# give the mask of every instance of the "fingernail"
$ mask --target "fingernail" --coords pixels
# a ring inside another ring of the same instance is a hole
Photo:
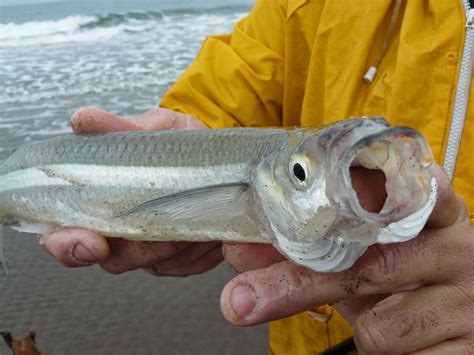
[[[77,261],[81,263],[92,264],[96,262],[97,262],[97,258],[86,248],[81,244],[76,244],[73,249],[72,252],[72,257]]]
[[[232,290],[231,297],[231,304],[233,309],[235,313],[241,317],[245,317],[252,313],[257,303],[256,294],[253,288],[249,285],[238,285]]]

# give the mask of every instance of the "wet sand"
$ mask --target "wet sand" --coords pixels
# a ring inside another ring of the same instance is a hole
[[[16,233],[7,228],[5,241],[11,277],[0,276],[0,331],[11,331],[18,339],[30,330],[36,331],[39,347],[46,354],[77,355],[165,354],[268,354],[267,327],[239,328],[229,325],[223,318],[219,309],[220,290],[235,273],[225,264],[206,274],[188,278],[155,278],[141,271],[137,271],[117,276],[106,274],[98,266],[82,269],[68,269],[61,266],[41,250],[33,236]],[[12,353],[0,339],[0,355]]]

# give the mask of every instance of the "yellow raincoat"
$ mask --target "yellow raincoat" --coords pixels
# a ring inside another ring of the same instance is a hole
[[[427,137],[438,162],[443,164],[464,44],[465,14],[461,0],[426,0],[404,1],[374,82],[368,86],[362,79],[367,69],[375,63],[386,40],[395,4],[390,0],[367,0],[353,1],[331,0],[258,0],[250,14],[236,25],[232,34],[207,38],[197,58],[164,97],[161,106],[194,115],[213,128],[244,126],[317,126],[354,116],[385,116],[392,124],[410,126],[420,131]],[[317,310],[322,316],[314,317],[307,313],[274,322],[270,326],[270,347],[273,354],[316,354],[350,337],[352,330],[341,316],[326,305]],[[474,142],[474,105],[470,105],[454,177],[454,187],[466,199],[472,220],[474,216]]]

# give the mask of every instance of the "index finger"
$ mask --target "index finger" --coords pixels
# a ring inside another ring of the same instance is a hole
[[[426,284],[441,282],[447,282],[456,276],[456,270],[462,267],[463,257],[453,258],[449,256],[459,252],[460,241],[465,240],[465,225],[459,224],[451,228],[451,238],[446,238],[446,229],[433,230],[409,242],[386,245],[373,245],[356,263],[351,269],[337,273],[319,273],[287,261],[277,264],[265,269],[247,272],[236,277],[225,287],[221,297],[221,307],[225,317],[235,325],[252,325],[292,315],[328,303],[334,303],[340,300],[416,288]],[[463,252],[470,253],[469,248],[462,246]]]
[[[40,243],[46,251],[57,259],[62,264],[69,267],[77,267],[88,266],[106,260],[109,256],[110,250],[106,239],[91,231],[76,229],[69,229],[56,232],[48,236],[44,236],[40,239]]]

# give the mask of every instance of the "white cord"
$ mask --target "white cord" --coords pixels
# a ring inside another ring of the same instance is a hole
[[[400,12],[401,4],[402,0],[396,0],[393,11],[390,23],[387,30],[382,47],[376,60],[375,64],[368,69],[363,78],[363,81],[367,84],[371,84],[374,80],[377,73],[379,67],[388,49],[389,45],[393,38],[394,31]]]

